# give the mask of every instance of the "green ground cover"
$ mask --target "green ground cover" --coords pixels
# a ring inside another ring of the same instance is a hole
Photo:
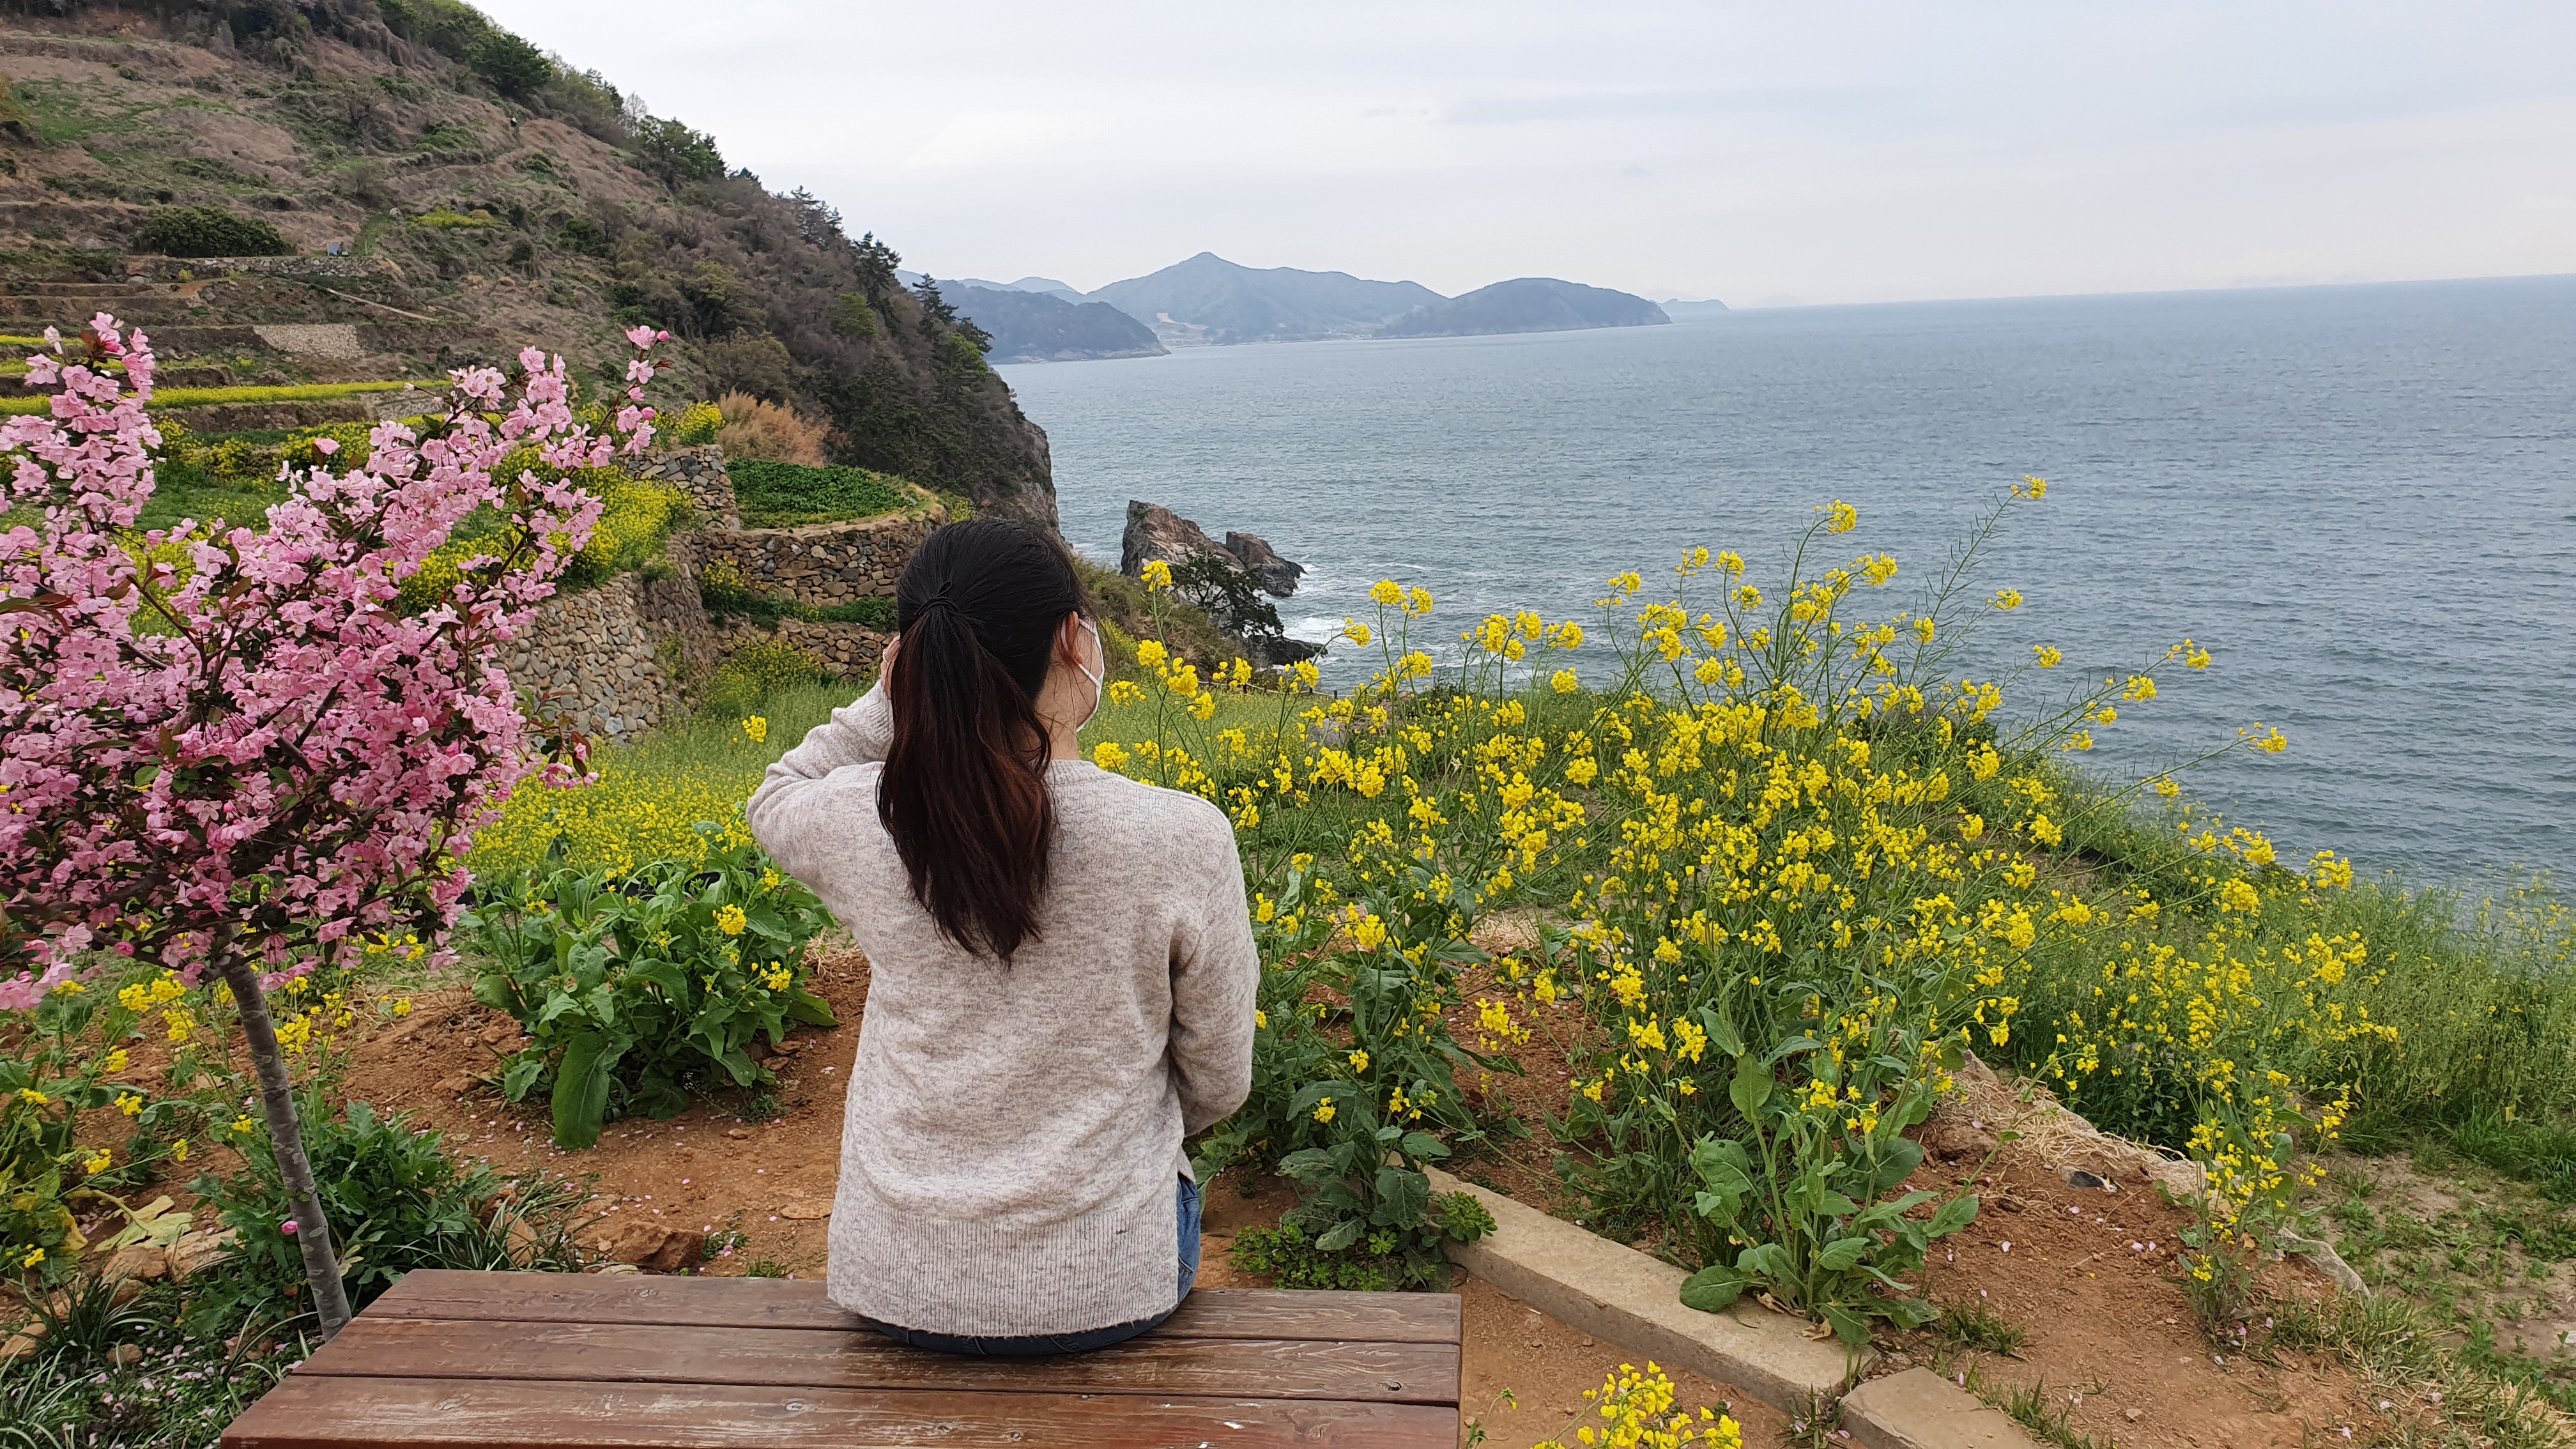
[[[727,466],[745,527],[782,528],[873,517],[917,506],[924,500],[915,490],[891,475],[853,467],[816,467],[749,459],[731,461]]]

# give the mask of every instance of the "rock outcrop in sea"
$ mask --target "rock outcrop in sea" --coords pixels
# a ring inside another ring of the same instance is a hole
[[[1120,572],[1131,577],[1140,576],[1145,565],[1158,560],[1174,567],[1201,558],[1215,557],[1244,572],[1264,592],[1281,599],[1292,595],[1305,568],[1279,555],[1264,539],[1247,533],[1229,532],[1220,544],[1193,521],[1182,518],[1166,507],[1141,500],[1130,500],[1122,542]]]

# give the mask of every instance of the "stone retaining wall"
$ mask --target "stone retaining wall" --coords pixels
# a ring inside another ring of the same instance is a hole
[[[737,565],[751,589],[766,596],[786,592],[807,606],[830,606],[869,597],[892,597],[898,576],[920,545],[945,519],[945,510],[933,504],[923,518],[897,515],[855,522],[821,524],[789,529],[711,530],[707,535],[706,564],[725,558]]]
[[[548,697],[574,727],[596,738],[629,740],[674,714],[677,701],[672,679],[656,652],[660,636],[646,606],[647,582],[640,574],[624,574],[594,588],[545,600],[528,630],[502,649],[503,664],[515,686]]]
[[[683,531],[669,539],[663,565],[545,601],[529,631],[504,650],[503,664],[518,687],[552,695],[576,728],[597,738],[626,741],[693,708],[695,694],[738,646],[769,637],[810,652],[838,675],[854,678],[874,672],[888,634],[862,625],[788,619],[768,630],[742,620],[712,620],[703,607],[698,579],[715,559],[729,559],[761,594],[791,593],[798,602],[822,607],[865,597],[888,597],[912,554],[946,515],[934,506],[924,518],[897,516],[784,530],[739,530],[738,509],[719,446],[665,450],[628,466],[636,476],[679,486],[713,527]]]
[[[810,622],[791,618],[782,620],[775,630],[766,630],[743,620],[721,620],[715,634],[724,655],[746,643],[762,639],[775,639],[811,653],[843,678],[856,678],[874,672],[889,634],[854,623]]]
[[[629,473],[638,479],[665,483],[686,492],[693,506],[706,520],[727,530],[740,529],[738,505],[721,445],[710,444],[659,450],[640,462],[626,462]]]

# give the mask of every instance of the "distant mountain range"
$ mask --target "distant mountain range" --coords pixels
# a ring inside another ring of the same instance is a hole
[[[1497,283],[1419,309],[1382,327],[1376,335],[1389,338],[1468,336],[1670,324],[1671,318],[1655,303],[1627,293],[1547,278],[1520,278]]]
[[[1385,323],[1444,298],[1418,283],[1363,280],[1342,272],[1313,272],[1287,268],[1249,269],[1205,252],[1145,276],[1111,284],[1090,295],[1150,325],[1167,344],[1209,345],[1369,336]]]
[[[1664,324],[1673,319],[1646,297],[1549,278],[1517,278],[1450,299],[1413,281],[1374,281],[1339,272],[1246,268],[1204,251],[1169,267],[1084,294],[1052,278],[1032,276],[1008,283],[969,279],[939,282],[944,297],[993,336],[992,361],[1012,362],[1153,356],[1175,347],[1354,338],[1464,336]],[[1708,302],[1691,310],[1723,309]]]
[[[1167,351],[1153,329],[1104,302],[1083,302],[1081,294],[1059,285],[1046,290],[972,282],[940,283],[943,297],[994,337],[990,360],[997,363],[1081,360],[1159,356]]]

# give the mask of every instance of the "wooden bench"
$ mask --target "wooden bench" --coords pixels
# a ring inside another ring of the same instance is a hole
[[[977,1359],[918,1351],[882,1339],[826,1299],[819,1281],[413,1271],[236,1421],[221,1438],[226,1449],[301,1449],[369,1445],[596,1446],[771,1446],[831,1449],[902,1445],[1373,1446],[1450,1449],[1459,1433],[1461,1305],[1454,1295],[1201,1289],[1156,1331],[1088,1354],[1038,1359]]]

